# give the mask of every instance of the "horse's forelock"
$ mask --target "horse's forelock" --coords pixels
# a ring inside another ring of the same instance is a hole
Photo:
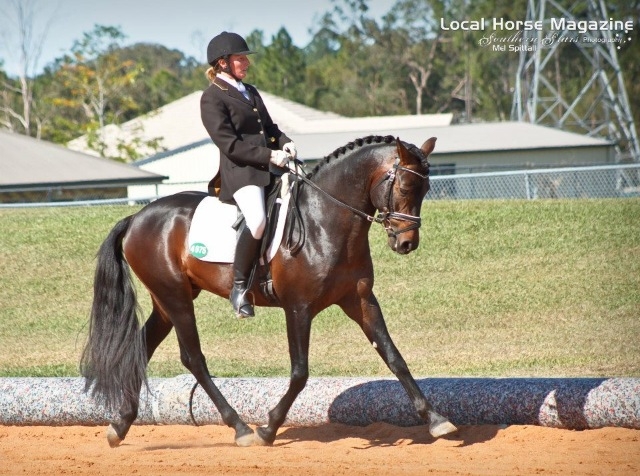
[[[430,164],[427,156],[422,150],[422,149],[412,144],[408,144],[408,150],[419,159],[420,163],[424,170],[428,172]]]

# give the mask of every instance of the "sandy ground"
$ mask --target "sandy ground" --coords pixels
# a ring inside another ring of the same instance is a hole
[[[273,447],[238,448],[233,443],[233,432],[224,426],[134,426],[123,444],[114,450],[108,447],[103,427],[30,427],[0,426],[0,475],[59,475],[201,475],[266,475],[289,476],[320,475],[439,475],[462,474],[485,475],[541,474],[584,475],[640,475],[640,430],[611,428],[583,431],[575,431],[532,426],[465,426],[454,436],[436,440],[430,437],[425,427],[402,428],[379,423],[363,428],[334,424],[310,428],[282,428]]]

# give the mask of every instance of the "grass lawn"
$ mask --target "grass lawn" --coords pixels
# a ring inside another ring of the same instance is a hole
[[[376,275],[375,290],[393,338],[416,376],[640,376],[640,199],[611,200],[495,201],[426,201],[422,208],[421,248],[406,257],[394,254],[386,245],[386,233],[375,224],[370,236]],[[59,208],[0,209],[0,376],[77,376],[79,355],[86,335],[96,251],[115,221],[137,209],[123,206]],[[227,300],[203,293],[196,302],[199,330],[211,372],[218,376],[287,376],[289,361],[282,310],[258,308],[255,320],[234,320]],[[312,332],[310,366],[312,375],[351,376],[391,376],[358,327],[334,306],[317,316]],[[157,350],[149,370],[152,376],[170,376],[186,372],[180,363],[174,332]],[[139,299],[146,314],[151,309],[145,290],[139,289]]]

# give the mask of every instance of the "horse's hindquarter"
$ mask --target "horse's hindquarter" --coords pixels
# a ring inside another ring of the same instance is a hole
[[[123,242],[123,251],[132,270],[152,293],[161,292],[163,288],[186,284],[186,279],[190,280],[191,288],[208,288],[204,284],[204,278],[212,274],[212,269],[217,266],[208,263],[204,263],[190,256],[188,251],[187,238],[190,225],[195,209],[206,194],[194,192],[185,192],[162,198],[146,206],[135,215]],[[205,266],[209,271],[198,269]]]

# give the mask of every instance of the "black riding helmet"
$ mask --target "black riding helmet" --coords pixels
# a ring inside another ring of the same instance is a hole
[[[256,53],[250,50],[244,38],[238,34],[225,31],[214,37],[209,43],[207,50],[207,61],[211,66],[215,66],[217,62],[220,58],[226,58],[230,55],[234,54],[239,55],[246,55]]]

